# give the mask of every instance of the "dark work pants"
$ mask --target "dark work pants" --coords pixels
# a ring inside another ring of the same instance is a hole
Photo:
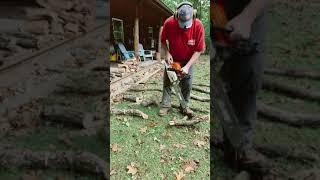
[[[266,25],[266,17],[267,16],[263,15],[255,21],[252,27],[251,36],[251,40],[259,43],[259,52],[249,56],[238,56],[234,55],[229,59],[225,60],[220,73],[225,84],[230,101],[237,116],[240,124],[240,128],[243,136],[243,149],[251,148],[253,139],[253,130],[255,122],[257,118],[257,112],[256,97],[257,93],[261,86],[262,77],[263,73],[264,51],[264,40]]]
[[[189,70],[189,77],[182,78],[182,79],[180,82],[180,86],[182,94],[187,104],[189,103],[191,91],[192,89],[193,70],[193,65],[192,65]],[[168,108],[171,107],[171,84],[166,72],[164,72],[163,83],[163,90],[162,101],[161,106],[164,107]]]

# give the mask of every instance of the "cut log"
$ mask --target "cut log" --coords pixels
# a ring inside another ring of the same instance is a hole
[[[210,85],[201,83],[194,83],[193,86],[197,86],[206,87],[210,87]]]
[[[79,31],[79,26],[77,24],[71,23],[67,23],[64,27],[65,30],[71,32],[76,33],[76,35]]]
[[[49,32],[49,25],[48,21],[44,20],[39,20],[37,21],[29,21],[24,24],[23,29],[26,32],[38,35],[47,35]]]
[[[10,39],[6,37],[1,37],[0,35],[0,49],[7,49],[11,40]]]
[[[191,94],[191,99],[192,99],[203,102],[210,102],[210,97],[202,97]]]
[[[158,70],[157,68],[154,72],[146,74],[142,79],[135,83],[138,84],[142,84],[149,80],[151,77],[158,73],[161,69],[160,67]]]
[[[140,104],[145,107],[148,107],[154,105],[155,106],[159,106],[159,102],[158,104],[157,100],[153,99],[148,99],[150,100],[143,100]]]
[[[308,152],[301,151],[295,148],[292,148],[285,145],[268,145],[254,144],[254,148],[265,155],[270,158],[277,158],[282,157],[287,159],[290,160],[300,161],[305,163],[306,162],[318,162],[319,158],[317,155],[308,153]],[[219,135],[215,134],[213,138],[210,138],[210,143],[216,148],[222,150],[224,150],[223,143],[223,139],[221,135]]]
[[[285,83],[278,82],[267,79],[264,79],[263,82],[263,88],[269,90],[275,91],[289,95],[294,97],[312,100],[316,101],[320,101],[320,91],[314,91],[303,88],[297,86],[289,85]]]
[[[132,102],[138,103],[141,102],[141,98],[131,95],[125,95],[124,94],[123,99],[127,101]]]
[[[188,107],[193,111],[203,113],[209,113],[209,111],[199,108],[192,107]],[[175,104],[170,105],[174,108],[179,109],[180,109],[180,106]]]
[[[31,49],[38,49],[39,47],[38,40],[36,39],[18,39],[16,42],[16,44],[24,48]]]
[[[285,158],[289,160],[300,161],[304,163],[307,162],[317,162],[319,159],[319,157],[314,154],[302,151],[295,148],[293,148],[283,145],[267,145],[261,144],[259,145],[255,145],[255,148],[260,152],[270,157],[274,158],[281,157]]]
[[[70,10],[74,5],[73,1],[56,0],[36,0],[37,3],[41,6],[47,9],[56,11],[57,12],[66,10]]]
[[[34,151],[27,149],[10,148],[6,147],[6,148],[0,147],[0,166],[7,169],[18,168],[34,168],[60,170],[73,170],[77,172],[81,172],[97,174],[107,180],[107,173],[106,175],[107,167],[107,163],[96,155],[89,152],[60,151],[53,152],[45,151],[34,152]]]
[[[192,126],[201,122],[205,122],[202,120],[196,119],[188,120],[182,119],[184,120],[175,120],[169,121],[169,125],[172,126]]]
[[[192,86],[192,90],[193,90],[203,93],[210,94],[210,90],[203,89],[195,86]]]
[[[316,71],[307,70],[297,69],[284,69],[268,68],[269,69],[265,69],[264,73],[266,74],[277,75],[287,76],[299,78],[307,78],[316,80],[320,80],[320,72]]]
[[[45,106],[42,111],[41,114],[41,118],[47,121],[62,123],[66,125],[76,126],[81,128],[85,128],[87,129],[92,127],[95,125],[94,121],[95,117],[96,116],[91,113],[85,112],[75,109],[72,108],[55,105],[56,106]]]
[[[54,12],[47,10],[49,9],[41,8],[25,8],[26,19],[27,18],[29,20],[44,20],[53,21],[57,21],[59,20],[57,14]]]
[[[111,114],[116,115],[126,115],[133,116],[142,117],[144,119],[148,119],[148,115],[137,109],[111,109]]]
[[[260,102],[258,104],[258,113],[261,115],[271,119],[275,121],[283,123],[294,126],[299,126],[318,127],[320,124],[320,114],[312,114],[298,113],[294,113],[283,110],[266,105],[264,103]]]

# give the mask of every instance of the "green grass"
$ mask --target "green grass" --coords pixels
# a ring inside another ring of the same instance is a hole
[[[141,110],[150,116],[146,121],[140,118],[127,116],[111,116],[111,144],[117,144],[122,150],[118,152],[111,151],[111,169],[116,171],[116,174],[112,175],[110,179],[129,179],[133,178],[144,179],[161,179],[161,177],[166,177],[173,180],[174,173],[183,170],[184,161],[191,160],[195,160],[199,161],[198,167],[192,173],[185,173],[187,179],[208,179],[210,170],[209,153],[209,123],[205,122],[196,125],[192,128],[185,128],[169,127],[167,123],[175,117],[182,118],[181,114],[174,108],[168,116],[162,117],[158,116],[159,107],[154,106],[146,108],[136,104],[125,102],[124,101],[113,106],[117,108],[135,108]],[[195,74],[194,81],[209,84],[209,56],[202,56],[199,63],[196,65],[194,73]],[[150,81],[157,84],[147,84],[145,88],[162,88],[162,77],[157,77]],[[209,103],[197,102],[191,99],[191,106],[209,110]],[[161,96],[161,92],[144,92],[139,94],[146,98],[156,97],[160,100]],[[138,171],[134,176],[127,173],[127,168],[132,162],[136,163]],[[205,142],[205,146],[199,147],[193,144],[193,140],[200,140]],[[172,146],[175,144],[184,144],[186,148],[176,148]],[[147,127],[146,133],[141,133],[138,129]],[[173,103],[178,104],[177,98],[173,97]],[[163,145],[166,147],[161,150],[159,145]],[[195,94],[205,96],[203,93],[199,94],[192,92]],[[156,126],[150,126],[153,122]],[[133,94],[139,96],[138,92]],[[163,158],[164,162],[159,161]]]

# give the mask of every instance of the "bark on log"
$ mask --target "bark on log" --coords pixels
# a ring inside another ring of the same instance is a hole
[[[210,102],[210,97],[202,97],[191,94],[190,98],[191,96],[191,100],[192,99],[203,102]]]
[[[316,162],[320,159],[317,155],[308,153],[308,152],[301,151],[294,148],[289,147],[285,145],[268,145],[254,144],[254,148],[265,155],[270,158],[276,158],[283,157],[289,160],[292,160],[304,162]],[[215,135],[214,137],[210,138],[210,143],[216,148],[222,150],[224,150],[223,144],[223,140],[221,135]]]
[[[86,128],[86,129],[90,128],[95,125],[93,121],[94,121],[95,117],[92,113],[85,112],[71,108],[56,105],[54,106],[45,106],[41,113],[41,118],[47,121],[62,123],[66,125],[76,126],[82,128]]]
[[[210,85],[202,83],[194,83],[193,86],[197,86],[206,87],[210,87]]]
[[[192,107],[188,107],[193,111],[203,113],[209,113],[209,111],[203,109]],[[175,104],[170,105],[172,106],[172,108],[180,109],[180,106]]]
[[[97,174],[107,180],[107,173],[106,175],[107,167],[107,163],[96,155],[89,152],[60,151],[55,152],[43,151],[35,152],[28,149],[6,148],[0,147],[0,166],[7,169],[16,168],[31,168],[52,169],[69,170],[73,170],[79,172],[83,172]]]
[[[316,101],[320,101],[320,91],[314,91],[299,87],[282,83],[274,81],[272,81],[268,79],[264,79],[263,82],[263,88],[269,90],[275,91],[289,95],[295,97],[312,100]]]
[[[192,90],[193,90],[203,93],[210,94],[210,90],[203,89],[195,86],[192,86]]]
[[[305,70],[299,69],[283,69],[269,68],[264,71],[265,74],[278,75],[294,77],[301,78],[307,78],[316,80],[320,80],[320,73],[316,71]]]
[[[36,39],[18,39],[16,42],[16,44],[24,48],[29,48],[27,49],[32,48],[39,48],[38,40]]]
[[[148,115],[137,109],[111,109],[111,114],[118,115],[126,115],[135,116],[142,117],[144,119],[148,119]]]
[[[141,98],[131,95],[124,95],[123,98],[125,100],[131,102],[139,103],[141,100],[140,101]]]
[[[318,127],[320,124],[320,114],[310,114],[298,113],[294,113],[283,110],[266,105],[264,103],[258,102],[258,113],[266,117],[279,122],[294,126],[301,126]]]
[[[185,117],[181,120],[176,120],[175,118],[171,121],[169,121],[169,125],[172,126],[192,126],[201,122],[205,122],[207,119],[208,118],[201,117],[197,117],[190,120],[187,120],[188,117],[187,116]]]

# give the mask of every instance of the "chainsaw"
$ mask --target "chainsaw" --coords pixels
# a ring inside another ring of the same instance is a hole
[[[221,124],[225,134],[233,147],[236,149],[240,149],[243,144],[241,136],[243,136],[239,125],[239,121],[235,113],[232,105],[224,87],[224,84],[219,75],[219,63],[229,59],[229,57],[235,55],[243,56],[249,55],[257,51],[257,44],[252,42],[248,40],[240,40],[234,41],[229,38],[229,34],[233,31],[225,28],[228,20],[224,8],[224,4],[223,0],[211,0],[210,2],[211,34],[211,44],[216,50],[215,55],[211,57],[211,76],[210,78],[213,84],[210,90],[212,92],[211,101],[211,106],[217,118]]]
[[[183,78],[187,78],[191,75],[187,74],[184,74],[182,71],[180,63],[174,62],[170,64],[169,65],[166,61],[162,61],[163,65],[164,64],[167,75],[173,89],[178,98],[182,109],[186,109],[187,108],[187,104],[182,94],[180,86],[180,82]]]

